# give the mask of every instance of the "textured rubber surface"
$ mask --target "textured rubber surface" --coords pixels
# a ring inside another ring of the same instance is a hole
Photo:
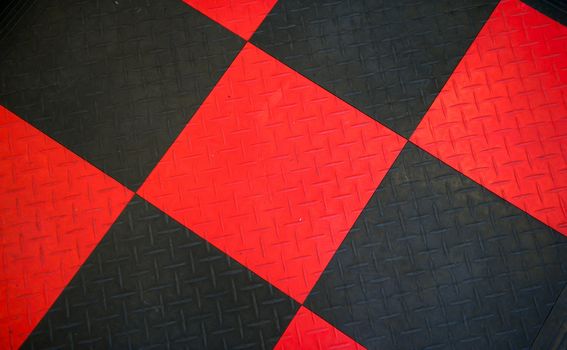
[[[315,349],[319,350],[328,349],[359,350],[364,348],[359,344],[304,307],[301,307],[296,315],[280,339],[275,349],[280,350],[309,349]]]
[[[135,197],[24,345],[22,349],[65,348],[102,348],[129,349],[152,348],[199,349],[271,349],[299,307],[294,301],[140,198]]]
[[[421,147],[489,189],[562,233],[567,234],[567,100],[565,90],[567,83],[567,28],[537,12],[521,2],[504,0],[500,3],[431,107],[411,139]]]
[[[312,1],[290,0],[278,2],[252,39],[253,43],[378,121],[404,136],[409,137],[490,14],[497,1],[492,0],[392,1],[365,0],[344,2],[333,0]]]
[[[255,47],[248,43],[196,114],[140,189],[140,195],[300,302],[303,301],[403,146],[404,140]]]
[[[199,10],[201,12],[247,40],[248,40],[278,0],[189,0],[183,0],[188,4]]]
[[[565,349],[565,293],[567,274],[565,222],[567,86],[565,76],[566,27],[561,25],[563,4],[557,0],[513,0],[370,1],[234,0],[59,0],[35,3],[0,44],[0,107],[0,118],[0,349],[54,349],[72,348],[368,349]]]
[[[17,348],[25,339],[89,255],[132,196],[131,192],[111,178],[69,151],[4,108],[0,106],[0,214],[0,337],[0,349]]]
[[[9,52],[0,59],[0,103],[79,155],[132,189],[138,187],[179,133],[243,45],[242,40],[180,1],[161,0],[148,2],[131,0],[111,1],[91,1],[60,0],[39,4],[29,11],[38,19],[31,28],[19,31]]]
[[[9,36],[9,35],[16,25],[26,13],[28,9],[32,6],[35,0],[5,0],[0,5],[0,42]]]
[[[523,349],[529,347],[567,280],[567,239],[416,147],[408,143],[361,215],[306,301],[306,306],[336,327],[368,348],[379,349]]]

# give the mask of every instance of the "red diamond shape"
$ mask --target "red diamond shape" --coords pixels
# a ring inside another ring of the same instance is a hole
[[[249,39],[273,7],[277,0],[186,0],[183,1],[215,21],[247,40]]]
[[[403,139],[252,45],[247,44],[139,191],[140,195],[297,300],[303,301],[405,143]]]
[[[510,0],[499,4],[431,107],[411,139],[416,144],[479,183],[562,233],[567,235],[567,28],[543,15],[517,0]]]
[[[0,106],[0,299],[0,349],[18,348],[69,282],[128,202],[133,194],[123,186],[7,110]]]
[[[361,350],[365,348],[352,339],[312,312],[308,309],[302,306],[297,313],[280,339],[275,347],[275,350],[317,349],[321,350],[324,349]]]

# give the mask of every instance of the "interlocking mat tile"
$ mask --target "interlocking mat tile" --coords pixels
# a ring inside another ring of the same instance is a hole
[[[495,6],[497,0],[453,0],[431,1],[402,0],[398,1],[376,0],[348,1],[325,0],[319,1],[287,0],[278,2],[253,37],[252,42],[362,111],[404,136],[409,136],[417,125]]]
[[[567,349],[567,96],[567,2],[560,0],[348,0],[52,0],[10,0],[0,8],[0,349],[320,349],[498,349]],[[24,9],[7,19],[2,8]]]
[[[135,197],[32,334],[23,346],[24,349],[60,348],[105,348],[129,349],[152,348],[185,349],[271,349],[284,331],[298,307],[294,301],[178,223],[140,198]]]
[[[353,340],[313,313],[305,307],[301,307],[296,315],[277,344],[275,349],[282,350],[305,349],[315,349],[319,350],[328,349],[359,350],[365,348]]]
[[[248,43],[141,188],[140,195],[300,302],[304,299],[403,146],[403,139]]]
[[[159,0],[146,2],[131,0],[109,1],[90,1],[60,0],[42,3],[34,8],[30,16],[38,17],[31,28],[15,32],[14,44],[0,59],[0,103],[99,168],[134,190],[138,187],[179,133],[243,45],[242,40],[180,1]]]
[[[407,144],[305,302],[308,308],[364,346],[379,349],[522,349],[529,347],[567,281],[567,238],[521,211],[413,145]]]
[[[106,175],[4,108],[0,106],[0,315],[0,349],[17,348],[39,321],[91,252],[120,213],[132,195],[130,191]]]
[[[500,3],[435,101],[412,137],[412,141],[479,183],[562,233],[567,233],[567,28],[518,1],[513,0]]]
[[[248,40],[273,7],[277,0],[183,0],[188,4],[192,6],[201,12],[247,40]]]

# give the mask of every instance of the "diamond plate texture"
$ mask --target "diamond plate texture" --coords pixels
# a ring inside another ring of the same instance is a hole
[[[305,306],[367,348],[378,349],[525,349],[530,346],[567,280],[567,238],[549,228],[413,145],[407,144],[350,232],[307,299]]]
[[[21,349],[67,348],[96,349],[140,349],[155,348],[178,349],[268,349],[273,347],[299,307],[294,301],[140,198],[135,197],[96,249],[27,340]]]
[[[183,0],[183,1],[242,37],[246,40],[248,40],[273,7],[277,0]]]
[[[87,1],[59,0],[39,3],[29,11],[32,18],[37,18],[29,27],[16,30],[10,47],[0,57],[0,103],[79,155],[132,189],[138,187],[174,140],[233,59],[243,44],[242,40],[180,1],[154,0]]]
[[[132,196],[131,192],[0,105],[0,330],[0,349],[16,349],[36,325],[100,240]]]
[[[564,6],[559,0],[352,1],[256,0],[116,0],[110,1],[60,0],[34,3],[0,44],[0,102],[14,113],[0,106],[0,333],[0,349],[88,348],[247,349],[565,349],[565,289],[567,285],[567,220],[565,214],[567,83],[567,39]]]
[[[303,306],[302,306],[280,339],[275,348],[277,350],[312,349],[322,350],[327,349],[359,350],[366,349]]]
[[[253,46],[247,44],[139,191],[140,195],[300,302],[304,299],[406,141]]]
[[[427,113],[411,140],[426,150],[469,177],[560,232],[567,235],[567,28],[516,0],[507,0],[501,2]]]
[[[301,0],[279,1],[252,38],[251,42],[363,112],[404,136],[409,137],[462,57],[496,4],[497,0],[459,0],[425,1],[405,0],[397,1],[359,0],[343,2],[332,0],[309,1]]]

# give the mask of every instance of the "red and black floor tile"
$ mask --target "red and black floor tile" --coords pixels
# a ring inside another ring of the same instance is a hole
[[[198,111],[139,190],[140,195],[242,263],[299,302],[303,301],[374,191],[403,147],[405,140],[252,45],[246,45]]]
[[[347,6],[339,1],[329,0],[309,2],[300,0],[279,1],[250,41],[387,127],[406,137],[410,136],[468,48],[496,5],[497,0],[389,1],[377,1],[369,0],[349,2]]]
[[[255,349],[274,347],[300,306],[295,301],[141,198],[135,197],[121,215],[23,345],[28,349],[77,347],[84,348],[147,348],[168,346],[172,348]]]
[[[305,302],[307,307],[368,348],[407,349],[449,348],[470,349],[488,348],[501,349],[519,349],[528,344],[535,336],[565,283],[567,240],[562,236],[413,145],[408,143],[369,202]]]
[[[0,103],[69,149],[133,190],[137,189],[187,123],[243,46],[244,41],[180,1],[139,2],[134,0],[106,1],[84,1],[63,0],[55,2],[38,3],[29,15],[38,17],[26,30],[17,31],[13,43],[0,60],[3,72],[1,84]]]
[[[567,318],[567,51],[566,6],[557,0],[423,1],[175,0],[145,1],[131,0],[12,2],[22,10],[9,9],[1,13],[22,14],[0,22],[0,330],[0,348],[329,349],[561,349],[567,346],[563,320]]]

